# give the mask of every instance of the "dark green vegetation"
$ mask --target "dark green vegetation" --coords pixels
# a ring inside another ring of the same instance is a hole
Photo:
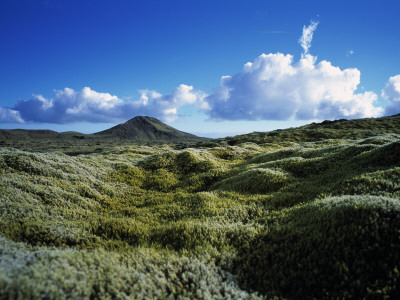
[[[0,149],[0,299],[16,298],[77,299],[102,298],[110,299],[173,298],[247,298],[330,299],[345,298],[396,299],[400,296],[400,120],[397,116],[389,118],[328,122],[268,133],[258,133],[211,141],[202,141],[190,144],[159,144],[147,145],[130,143],[99,145],[87,143],[87,154],[70,155],[71,148],[42,152],[32,151],[36,146],[17,143]],[[29,140],[33,144],[39,140]]]

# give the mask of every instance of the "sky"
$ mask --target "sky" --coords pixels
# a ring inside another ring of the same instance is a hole
[[[59,132],[72,130],[87,133],[98,132],[142,114],[155,117],[180,130],[208,137],[217,137],[300,126],[307,123],[344,118],[348,119],[385,116],[400,113],[400,19],[398,15],[400,4],[398,0],[363,1],[353,0],[300,1],[174,0],[0,0],[0,128],[51,129]]]

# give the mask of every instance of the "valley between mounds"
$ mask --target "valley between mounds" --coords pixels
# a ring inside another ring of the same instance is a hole
[[[144,128],[125,126],[101,134],[88,136],[72,133],[28,137],[22,140],[5,131],[0,134],[0,299],[20,298],[77,299],[220,298],[248,299],[281,298],[294,299],[373,298],[400,298],[400,120],[398,116],[372,119],[328,121],[296,128],[210,140],[175,132],[153,120],[141,119]]]

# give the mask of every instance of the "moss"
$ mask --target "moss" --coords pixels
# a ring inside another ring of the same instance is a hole
[[[400,203],[398,199],[366,196],[345,196],[340,198],[329,198],[292,209],[279,224],[240,250],[236,266],[245,285],[267,295],[279,295],[286,298],[320,298],[368,298],[385,297],[397,298],[400,294],[398,283],[400,276],[398,272],[400,265],[400,238],[398,233],[400,229]]]
[[[290,181],[290,177],[283,172],[275,170],[267,169],[256,168],[244,172],[239,174],[235,176],[230,177],[222,181],[215,185],[215,188],[232,191],[247,193],[269,193],[277,191]]]
[[[171,254],[150,249],[139,249],[126,251],[122,253],[100,249],[92,251],[77,251],[72,249],[60,250],[46,248],[30,247],[25,244],[12,242],[0,236],[0,252],[2,256],[0,263],[0,298],[5,299],[37,299],[41,298],[52,299],[127,299],[131,298],[140,299],[166,299],[170,298],[193,299],[221,298],[244,299],[262,299],[255,294],[251,294],[241,289],[235,281],[233,276],[216,265],[215,260],[206,255],[200,257]]]
[[[329,191],[332,193],[342,195],[342,194],[357,195],[369,194],[373,195],[390,196],[400,196],[400,184],[398,180],[400,176],[400,167],[396,167],[388,170],[383,170],[371,172],[367,172],[353,177],[344,181],[340,181]]]
[[[145,179],[144,186],[145,189],[152,190],[160,191],[164,192],[168,192],[174,189],[178,185],[179,181],[176,175],[175,174],[164,169],[157,169],[149,174]]]
[[[79,145],[65,145],[66,150],[82,154],[69,156],[62,153],[30,152],[6,148],[0,150],[0,298],[127,298],[131,297],[176,298],[258,298],[252,291],[256,289],[261,297],[328,298],[398,296],[398,231],[399,167],[397,154],[399,137],[395,132],[375,137],[360,129],[345,134],[353,139],[339,139],[342,126],[354,127],[353,121],[330,123],[285,131],[250,134],[255,143],[245,142],[248,137],[235,137],[235,146],[216,140],[208,149],[204,142],[192,149],[184,145],[141,145],[129,143],[105,143],[97,153],[88,140],[79,141]],[[378,123],[366,120],[363,130],[374,131]],[[40,143],[28,146],[35,150],[41,147]]]
[[[118,167],[116,171],[114,171],[110,172],[109,177],[111,180],[116,181],[124,182],[132,186],[142,187],[140,186],[142,186],[145,179],[145,175],[142,169],[134,166],[123,165]]]
[[[240,222],[236,222],[224,225],[214,221],[207,221],[203,222],[199,221],[179,221],[167,225],[154,232],[152,240],[154,242],[175,250],[193,251],[200,247],[212,246],[220,250],[230,246],[237,246],[245,244],[259,234],[263,227],[261,226],[255,226],[252,224],[244,224]]]
[[[400,141],[393,141],[383,145],[368,153],[363,156],[363,165],[366,166],[382,167],[399,166],[400,160]]]

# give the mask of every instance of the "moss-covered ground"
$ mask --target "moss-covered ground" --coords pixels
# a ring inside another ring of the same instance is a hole
[[[236,143],[210,142],[190,146],[117,144],[102,150],[72,155],[66,151],[39,151],[11,148],[9,144],[0,149],[0,299],[236,299],[286,298],[291,299],[341,299],[345,298],[396,299],[400,296],[400,135],[389,130],[386,134],[346,137],[303,139],[280,138],[275,141],[237,139]]]

